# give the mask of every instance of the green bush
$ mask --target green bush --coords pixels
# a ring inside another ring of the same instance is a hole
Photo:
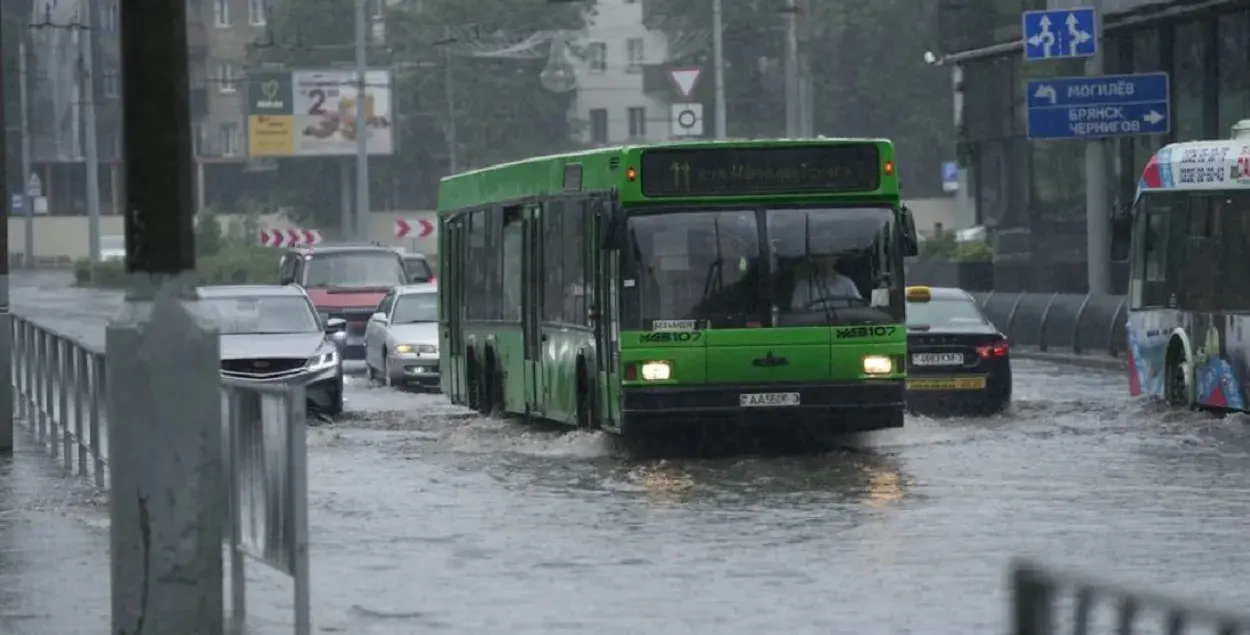
[[[993,254],[992,250],[987,242],[983,241],[970,242],[960,243],[957,247],[954,254],[954,260],[966,262],[986,262],[992,260]]]
[[[91,261],[87,258],[79,258],[73,262],[73,269],[76,286],[86,286],[91,283],[92,273]]]
[[[225,246],[217,253],[199,258],[197,262],[197,276],[200,284],[209,285],[236,284],[276,284],[278,280],[278,268],[279,252],[270,248],[235,243]]]
[[[940,230],[921,244],[919,259],[924,260],[953,260],[959,244],[953,231]]]
[[[102,288],[122,288],[126,282],[126,274],[124,262],[120,260],[109,260],[92,264],[85,258],[75,262],[74,270],[76,283],[80,286],[90,286]]]

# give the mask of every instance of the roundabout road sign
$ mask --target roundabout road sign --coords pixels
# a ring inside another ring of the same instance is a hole
[[[670,134],[674,137],[695,137],[704,135],[703,112],[703,105],[699,103],[673,103],[671,107],[670,121],[671,127]]]

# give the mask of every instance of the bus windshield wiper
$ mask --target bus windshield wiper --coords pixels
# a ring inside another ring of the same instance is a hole
[[[823,276],[817,268],[811,252],[811,233],[810,212],[804,212],[805,247],[804,256],[809,272],[809,289],[815,289],[820,296],[816,301],[809,301],[809,305],[817,301],[821,304],[825,314],[827,324],[831,325],[839,322],[836,310],[832,306],[832,294],[826,283]]]
[[[720,247],[721,240],[719,226],[719,219],[714,216],[715,257],[709,264],[699,306],[699,318],[703,323],[702,328],[710,328],[710,311],[708,307],[708,303],[713,294],[721,292],[723,285],[723,259]]]

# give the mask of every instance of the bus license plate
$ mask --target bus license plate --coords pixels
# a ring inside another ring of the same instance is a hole
[[[781,407],[796,406],[800,405],[800,394],[794,392],[790,393],[766,393],[740,394],[740,407]]]
[[[952,378],[935,378],[907,379],[906,384],[907,390],[918,391],[978,390],[985,390],[987,383],[985,377],[956,377]]]
[[[964,364],[964,357],[962,353],[918,353],[912,355],[912,361],[915,366],[956,366]]]

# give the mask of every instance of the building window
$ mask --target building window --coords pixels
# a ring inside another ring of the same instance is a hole
[[[118,30],[118,8],[116,2],[110,2],[102,8],[100,16],[101,25],[100,23],[101,30],[108,32],[112,32]]]
[[[587,59],[591,72],[601,73],[605,72],[607,68],[607,48],[605,43],[601,42],[593,42],[588,45],[587,54]]]
[[[117,97],[119,92],[118,71],[114,68],[106,68],[103,74],[102,81],[104,94],[106,97],[113,98]]]
[[[607,109],[598,108],[590,110],[589,115],[590,121],[591,143],[603,144],[608,142],[609,129],[608,124],[608,113]]]
[[[1245,45],[1250,39],[1250,10],[1234,14],[1217,17],[1218,23],[1220,50],[1218,62],[1220,79],[1218,88],[1219,102],[1219,127],[1221,136],[1229,134],[1232,125],[1242,119],[1250,118],[1250,48]]]
[[[642,66],[645,62],[645,46],[643,38],[629,38],[627,41],[628,72],[635,73],[641,72]]]
[[[233,122],[220,123],[219,138],[221,156],[231,157],[238,154],[238,124]]]
[[[233,72],[233,63],[225,62],[217,64],[216,71],[217,69],[215,80],[219,92],[224,93],[234,93],[237,89]]]
[[[249,23],[254,26],[262,26],[266,24],[269,12],[269,0],[249,0]]]
[[[205,126],[203,122],[192,123],[193,143],[193,155],[197,157],[204,156],[205,137],[206,135]]]
[[[214,0],[214,13],[215,25],[220,28],[227,28],[231,26],[229,8],[230,0]]]
[[[1170,77],[1175,84],[1173,88],[1175,103],[1173,107],[1173,133],[1176,141],[1188,141],[1204,139],[1203,102],[1203,81],[1207,70],[1203,66],[1205,40],[1203,22],[1191,22],[1176,27],[1174,48],[1173,67]]]
[[[631,139],[640,139],[645,137],[647,133],[646,128],[646,111],[645,107],[630,107],[628,110],[628,115],[629,135]]]

